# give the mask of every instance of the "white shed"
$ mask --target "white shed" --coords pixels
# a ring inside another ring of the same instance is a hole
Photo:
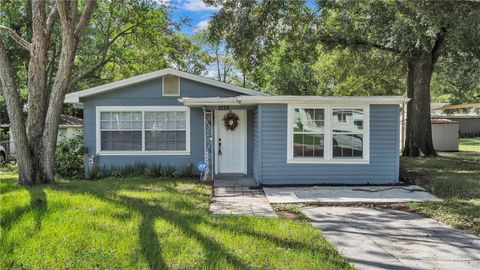
[[[458,143],[459,137],[459,125],[457,121],[453,121],[448,119],[432,119],[432,133],[433,143],[435,150],[440,151],[458,151],[459,149]]]

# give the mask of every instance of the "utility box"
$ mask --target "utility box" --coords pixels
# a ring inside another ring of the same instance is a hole
[[[432,133],[433,143],[435,150],[440,151],[459,151],[459,124],[457,121],[453,121],[448,119],[432,119]]]

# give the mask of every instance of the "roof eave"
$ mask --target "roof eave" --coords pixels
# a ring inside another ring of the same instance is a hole
[[[162,77],[166,75],[173,75],[182,78],[206,84],[232,91],[242,94],[260,96],[268,96],[268,94],[254,90],[232,85],[196,75],[168,68],[140,75],[103,85],[65,95],[65,103],[80,103],[80,99],[120,88],[137,84],[143,82]]]
[[[334,104],[382,104],[389,105],[387,104],[399,105],[409,101],[409,99],[401,96],[371,96],[363,97],[359,96],[351,97],[344,96],[340,97],[310,96],[264,96],[266,97],[258,96],[236,96],[238,97],[220,98],[222,97],[214,98],[180,98],[179,101],[180,102],[187,106],[216,105],[246,105],[269,104],[317,104],[321,103]]]
[[[377,104],[401,104],[409,101],[409,99],[401,96],[270,96],[266,97],[250,96],[239,96],[238,99],[242,104],[266,104],[289,103],[315,104],[320,102],[337,103],[335,104],[350,103]]]

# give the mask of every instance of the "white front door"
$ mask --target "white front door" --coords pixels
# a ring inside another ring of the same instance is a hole
[[[247,173],[247,117],[246,110],[232,110],[231,112],[235,113],[239,118],[237,127],[233,130],[227,130],[224,124],[224,116],[230,111],[215,111],[216,141],[215,145],[216,151],[216,173]]]

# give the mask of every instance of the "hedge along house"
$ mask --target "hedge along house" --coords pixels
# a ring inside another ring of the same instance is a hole
[[[140,162],[151,164],[170,164],[178,167],[203,162],[207,165],[206,178],[213,178],[226,174],[252,175],[258,185],[337,184],[393,184],[399,181],[399,163],[400,105],[405,98],[394,96],[357,97],[287,96],[269,96],[260,92],[224,83],[171,69],[157,71],[70,94],[65,97],[65,102],[82,104],[84,111],[84,140],[89,152],[85,165],[87,174],[93,160],[98,167],[107,169],[113,166],[119,167]]]

